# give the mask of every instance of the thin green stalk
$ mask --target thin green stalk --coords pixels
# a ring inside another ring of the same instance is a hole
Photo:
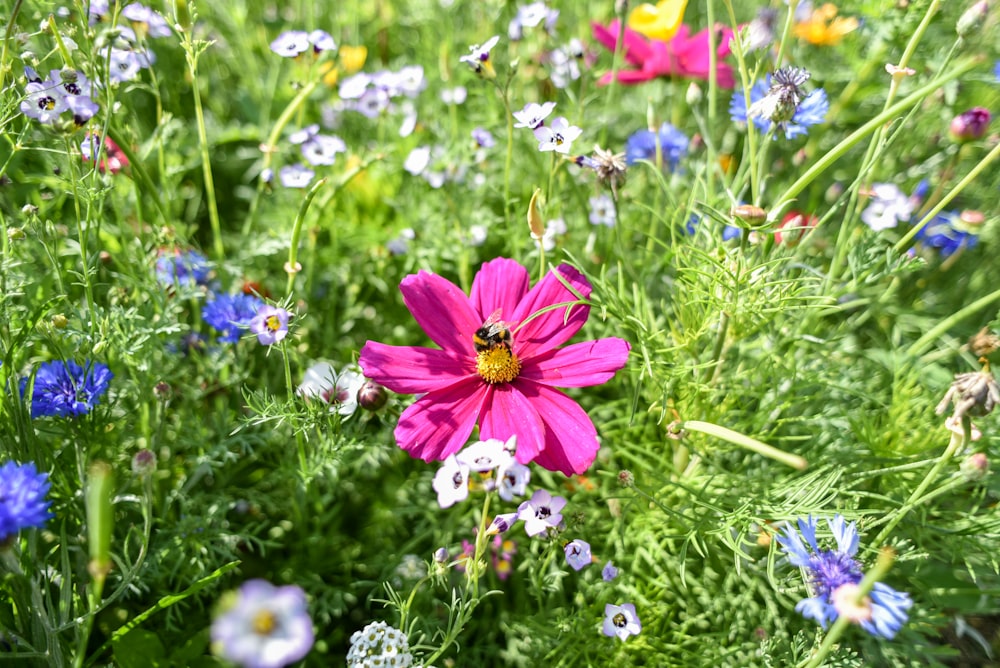
[[[958,322],[994,302],[1000,300],[1000,290],[996,290],[954,313],[950,316],[936,325],[908,348],[905,354],[911,358],[915,358],[923,354],[941,334]]]
[[[799,0],[788,0],[788,9],[786,19],[778,46],[778,50],[775,61],[775,68],[780,68],[782,64],[791,33],[792,26],[794,22],[794,17],[799,4]]]
[[[283,130],[296,112],[318,85],[320,80],[316,79],[308,82],[300,89],[298,93],[288,104],[275,123],[263,147],[262,172],[270,167],[277,148],[278,140]],[[259,206],[261,197],[266,184],[263,179],[258,179],[257,188],[249,209],[248,214],[241,231],[242,236],[248,236],[254,223]]]
[[[969,173],[944,196],[938,204],[929,211],[923,217],[893,248],[898,252],[903,252],[921,229],[941,211],[956,197],[983,171],[1000,156],[1000,144],[996,145]]]
[[[750,120],[747,124],[747,157],[749,166],[751,185],[751,201],[758,205],[761,192],[757,155],[757,129],[755,123]],[[748,71],[739,30],[734,30],[733,42],[735,47],[733,51],[737,59],[746,107],[748,110],[751,105],[750,93],[753,83]],[[730,19],[731,26],[738,26],[732,0],[724,0]]]
[[[964,444],[971,441],[971,419],[963,414],[962,419],[963,435],[953,433],[947,447],[935,464],[917,487],[913,491],[907,500],[893,516],[872,542],[876,545],[880,545],[884,543],[893,530],[908,513],[921,502],[923,494],[934,481],[942,470],[951,460]]]
[[[679,422],[675,429],[693,431],[716,437],[761,455],[775,460],[798,470],[804,470],[808,465],[807,460],[799,456],[791,454],[740,433],[721,426],[705,422],[692,420]]]

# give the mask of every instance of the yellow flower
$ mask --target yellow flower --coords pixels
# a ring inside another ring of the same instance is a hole
[[[331,62],[327,62],[321,65],[324,74],[323,81],[327,86],[335,86],[342,72],[348,75],[353,74],[361,70],[365,63],[367,55],[367,49],[364,45],[356,46],[345,45],[340,47],[336,66]]]
[[[845,35],[857,29],[859,23],[857,19],[853,17],[847,18],[837,17],[838,9],[833,3],[826,3],[813,11],[811,16],[805,21],[796,24],[794,28],[794,34],[801,39],[805,40],[812,44],[822,46],[831,46],[839,44]]]
[[[678,32],[688,0],[661,0],[655,6],[647,3],[640,5],[633,10],[628,19],[627,24],[629,28],[649,38],[667,42]]]

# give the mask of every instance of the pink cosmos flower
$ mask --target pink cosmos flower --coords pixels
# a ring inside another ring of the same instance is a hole
[[[636,84],[660,77],[685,77],[708,80],[710,73],[709,31],[706,29],[689,38],[690,28],[683,24],[669,43],[657,40],[647,40],[632,29],[625,28],[623,54],[626,61],[639,69],[618,71],[618,81],[624,84]],[[730,89],[735,85],[733,69],[721,60],[730,53],[730,42],[734,36],[731,28],[721,28],[716,40],[717,48],[716,76],[719,87]],[[594,38],[610,50],[615,51],[620,23],[616,20],[606,27],[594,22],[592,28]],[[611,81],[612,73],[608,72],[598,82],[604,85]]]
[[[405,278],[400,286],[405,305],[438,348],[400,347],[367,341],[358,360],[365,376],[400,394],[424,394],[403,412],[394,433],[400,447],[424,461],[443,460],[461,449],[478,423],[480,440],[516,438],[516,461],[523,464],[533,461],[546,469],[570,475],[584,472],[594,461],[599,445],[594,424],[577,403],[553,387],[586,387],[606,382],[625,365],[631,345],[615,337],[558,347],[578,332],[589,316],[589,307],[581,304],[539,312],[547,307],[578,301],[563,281],[586,299],[592,288],[580,271],[562,264],[529,290],[529,272],[514,260],[499,258],[485,263],[475,277],[469,297],[445,278],[423,271]],[[489,347],[475,344],[472,337],[489,322],[509,327],[510,337]]]

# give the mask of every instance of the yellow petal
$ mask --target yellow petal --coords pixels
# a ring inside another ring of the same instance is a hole
[[[668,41],[678,32],[688,0],[661,0],[656,6],[647,3],[640,5],[633,10],[629,17],[627,24],[629,28],[649,38],[664,41]]]
[[[367,47],[363,45],[357,46],[353,46],[343,45],[338,52],[338,57],[342,67],[347,74],[352,74],[360,70],[364,66],[367,55]]]

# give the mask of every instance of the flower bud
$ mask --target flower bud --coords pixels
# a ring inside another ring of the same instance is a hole
[[[949,133],[953,140],[960,143],[981,139],[985,134],[991,120],[991,115],[988,109],[980,107],[974,107],[958,115],[951,121]]]
[[[157,461],[156,455],[148,449],[145,448],[138,451],[133,457],[131,465],[133,473],[139,476],[146,476],[156,471]]]
[[[382,408],[387,403],[387,394],[385,388],[371,380],[367,380],[358,391],[357,396],[358,403],[363,409],[374,412]]]
[[[532,237],[536,239],[541,239],[545,232],[545,225],[538,208],[538,200],[541,194],[541,188],[536,188],[530,200],[527,215],[527,220]]]
[[[752,226],[758,225],[762,223],[766,220],[766,212],[761,208],[757,206],[747,204],[743,204],[733,208],[730,212],[733,217],[741,220]]]
[[[989,472],[989,461],[987,455],[981,452],[978,452],[971,455],[961,463],[960,470],[967,480],[973,482],[981,480],[985,478]]]
[[[627,470],[623,470],[619,472],[618,477],[619,484],[623,487],[634,487],[634,476],[631,471]]]
[[[439,547],[433,554],[434,561],[439,564],[443,564],[448,562],[449,558],[449,553],[447,547]]]
[[[51,322],[52,326],[56,329],[63,329],[68,325],[68,320],[65,315],[61,314],[56,314],[51,317]]]
[[[965,37],[978,30],[983,23],[989,11],[989,5],[987,0],[979,0],[967,9],[960,17],[956,25],[956,32],[961,37]]]

